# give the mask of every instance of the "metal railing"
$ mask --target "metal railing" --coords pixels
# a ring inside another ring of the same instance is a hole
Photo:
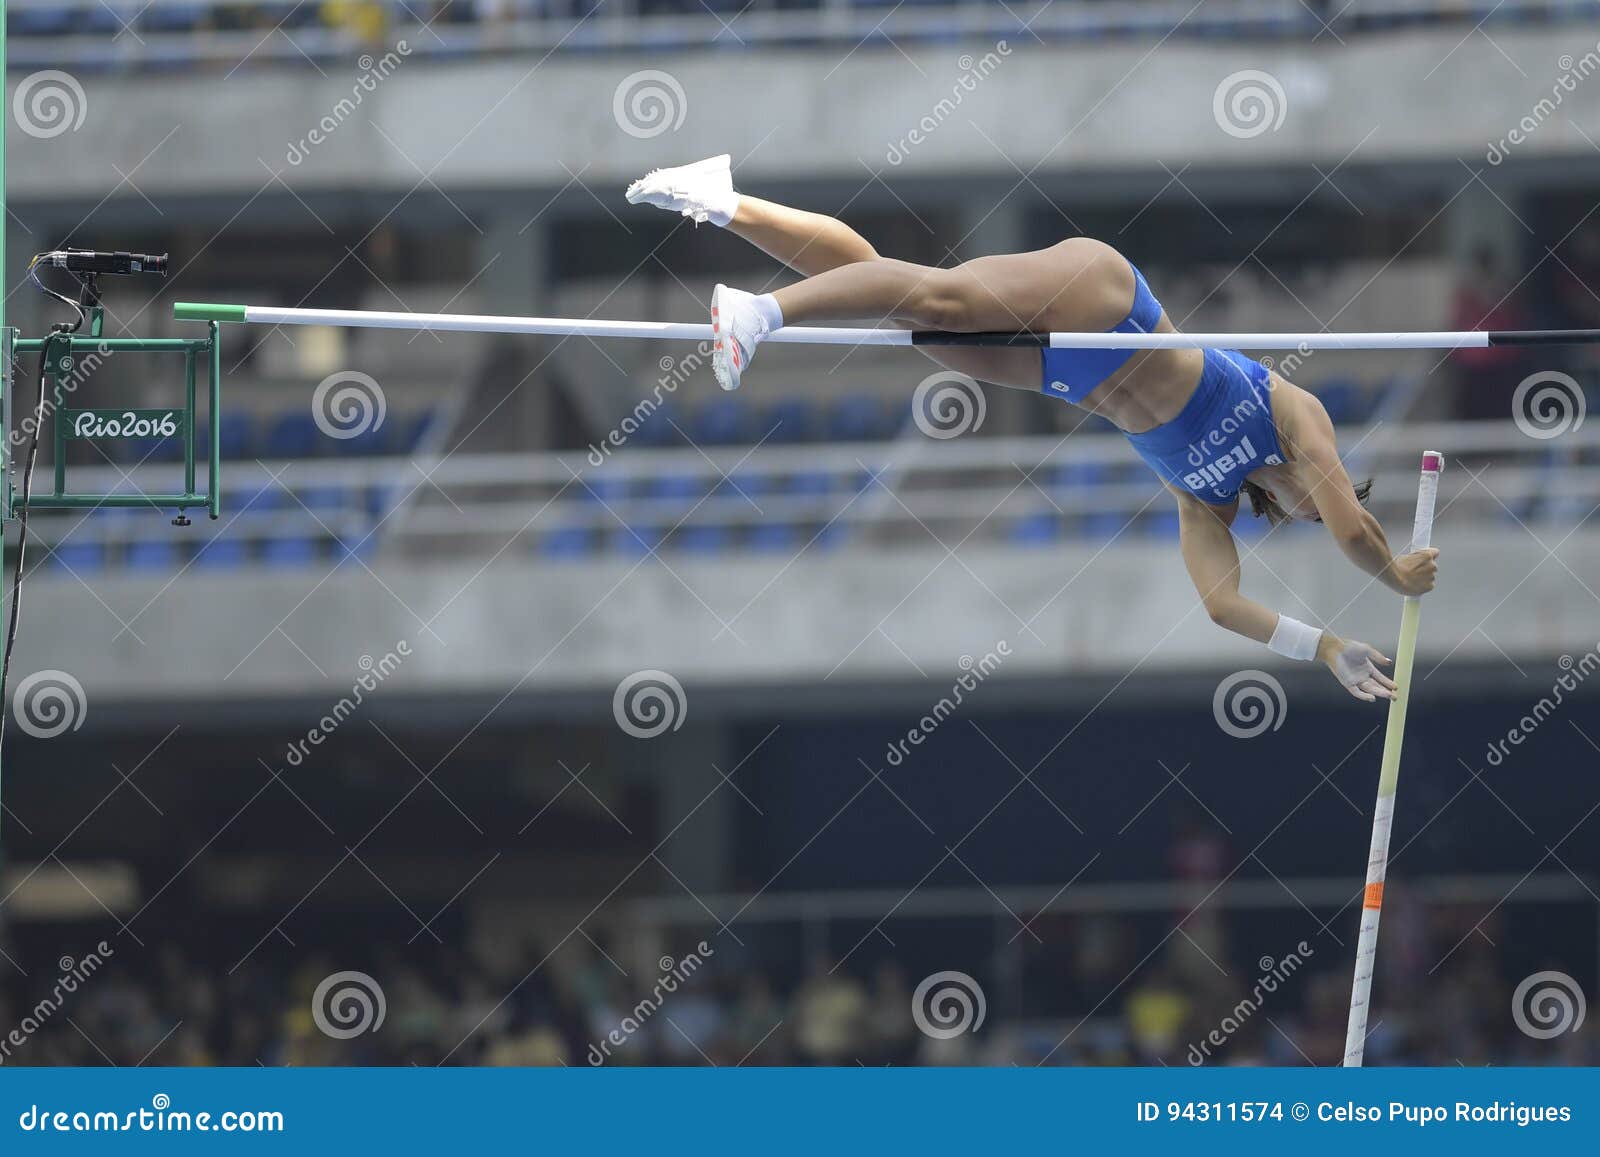
[[[712,0],[685,4],[675,13],[663,0],[510,0],[502,17],[482,19],[460,3],[427,21],[405,0],[373,0],[384,18],[373,27],[384,39],[405,38],[413,52],[441,58],[529,51],[657,50],[804,43],[912,42],[968,37],[1020,36],[1050,40],[1180,35],[1313,38],[1334,30],[1356,32],[1419,23],[1456,22],[1498,24],[1535,19],[1592,19],[1600,8],[1593,0],[1502,0],[1494,5],[1465,5],[1447,0],[1362,0],[1346,5],[1284,0],[1121,0],[1003,4],[988,0],[950,0],[898,5],[877,0],[813,0],[779,5],[776,0]],[[321,24],[314,8],[285,2],[245,4],[188,0],[105,0],[75,6],[56,0],[11,0],[16,35],[11,43],[12,62],[19,67],[137,68],[187,62],[295,64],[346,56],[372,46],[373,35]]]
[[[1046,519],[1058,538],[1107,537],[1148,528],[1171,534],[1173,504],[1121,436],[1103,433],[933,440],[915,432],[888,442],[624,449],[597,466],[585,452],[548,452],[230,463],[220,522],[198,532],[177,532],[172,542],[201,542],[216,533],[257,542],[278,537],[319,538],[402,552],[493,552],[524,535],[532,542],[557,533],[612,534],[670,547],[674,535],[690,529],[721,528],[736,549],[738,535],[760,526],[788,525],[808,536],[830,526],[849,530],[855,543],[884,545],[928,535],[1003,539],[1024,519]],[[1343,434],[1351,471],[1377,479],[1370,506],[1390,526],[1407,525],[1419,452],[1425,448],[1443,450],[1449,462],[1440,500],[1454,526],[1576,522],[1591,514],[1600,494],[1600,427],[1587,425],[1545,442],[1509,421],[1379,424]],[[48,542],[123,544],[170,534],[163,518],[74,514],[38,517],[32,528]],[[129,468],[81,467],[74,474],[84,485],[109,492],[161,491],[174,464],[152,462]]]

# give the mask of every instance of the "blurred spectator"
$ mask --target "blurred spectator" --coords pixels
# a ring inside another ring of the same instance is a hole
[[[1455,368],[1455,416],[1468,419],[1507,419],[1511,392],[1520,377],[1524,356],[1514,347],[1459,349],[1450,354]],[[1487,244],[1476,249],[1457,286],[1452,307],[1452,328],[1461,330],[1484,329],[1498,330],[1524,328],[1525,314],[1509,280],[1500,271],[1493,251]]]
[[[1130,1035],[1140,1064],[1151,1064],[1176,1058],[1181,1051],[1182,1039],[1190,1018],[1192,1003],[1168,967],[1158,966],[1138,981],[1127,1002],[1127,1016]]]
[[[365,43],[374,44],[381,42],[388,24],[387,11],[384,5],[374,0],[323,0],[319,13],[323,24],[330,28],[347,32]]]
[[[846,1063],[858,1056],[868,1011],[867,995],[861,983],[842,970],[833,970],[829,956],[818,954],[812,958],[810,974],[795,997],[796,1042],[805,1059],[816,1064]]]

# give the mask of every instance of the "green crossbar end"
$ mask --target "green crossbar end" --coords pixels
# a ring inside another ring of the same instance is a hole
[[[242,323],[246,321],[246,307],[242,305],[179,302],[174,304],[174,319],[182,321],[208,321]]]

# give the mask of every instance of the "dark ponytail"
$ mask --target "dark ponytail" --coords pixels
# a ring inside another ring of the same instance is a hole
[[[1251,502],[1252,514],[1256,517],[1265,516],[1274,527],[1290,520],[1291,516],[1262,486],[1247,480],[1241,483],[1241,490]],[[1373,481],[1369,478],[1353,485],[1353,489],[1358,502],[1365,506],[1372,489]]]

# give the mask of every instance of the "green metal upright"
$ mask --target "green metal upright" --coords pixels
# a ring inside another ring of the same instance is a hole
[[[5,303],[9,282],[6,260],[6,235],[9,223],[6,190],[5,154],[7,123],[10,117],[10,102],[7,91],[7,6],[5,0],[0,0],[0,334],[6,327]],[[10,515],[11,431],[7,422],[7,428],[0,432],[0,521],[0,662],[8,661],[5,633],[9,610],[4,579],[5,545],[5,517]],[[0,357],[0,411],[9,414],[12,400],[13,372],[12,357]],[[5,863],[3,831],[4,823],[3,755],[0,752],[0,869]],[[0,713],[10,709],[0,694]],[[8,340],[5,352],[10,353]]]

